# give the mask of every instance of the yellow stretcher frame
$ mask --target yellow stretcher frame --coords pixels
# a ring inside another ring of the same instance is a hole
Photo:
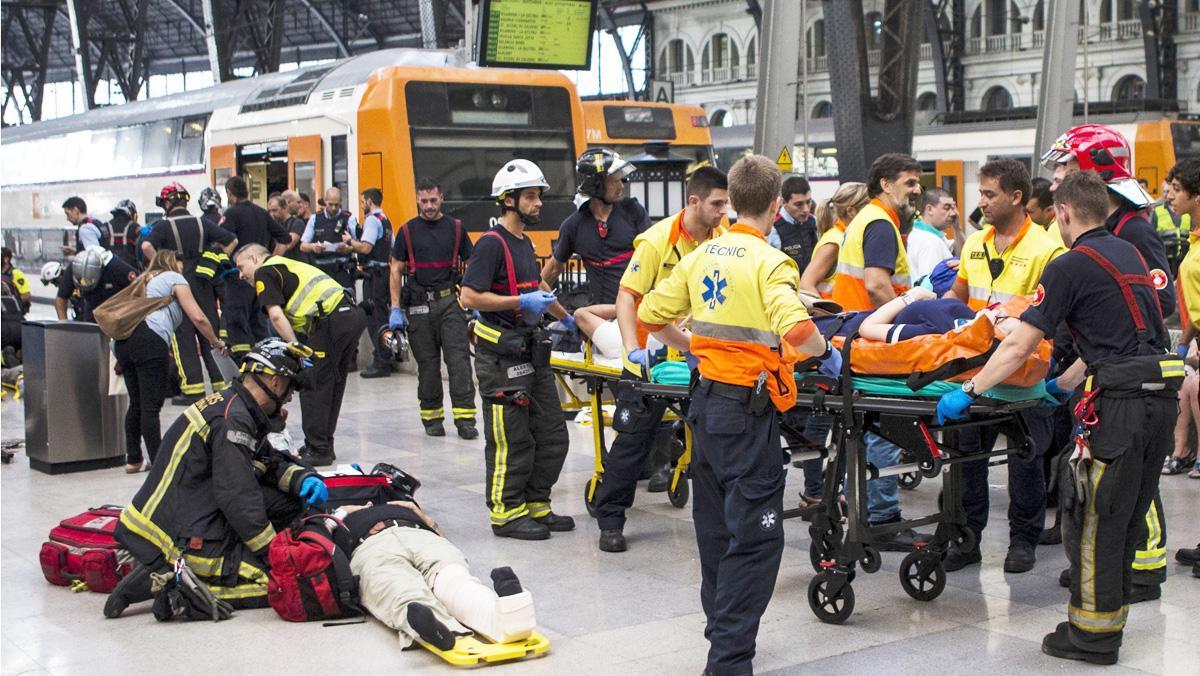
[[[535,630],[528,639],[506,643],[493,643],[482,640],[473,635],[461,636],[457,638],[454,648],[445,652],[419,639],[416,642],[448,663],[460,667],[477,667],[541,656],[550,650],[550,641]]]
[[[551,357],[551,364],[556,380],[568,399],[563,405],[564,411],[578,411],[586,407],[590,408],[594,459],[593,475],[587,481],[584,492],[585,504],[589,514],[594,517],[595,498],[604,473],[604,464],[607,452],[604,431],[603,401],[605,384],[615,391],[615,386],[621,379],[623,368],[596,363],[593,357],[592,342],[583,340],[584,360],[580,361]],[[692,453],[693,436],[690,426],[683,424],[683,451],[677,460],[667,491],[669,502],[678,509],[686,506],[690,494],[687,473]],[[574,378],[582,380],[586,383],[590,399],[586,403],[575,395],[566,378]],[[681,404],[669,405],[662,419],[667,422],[683,420],[683,410]]]

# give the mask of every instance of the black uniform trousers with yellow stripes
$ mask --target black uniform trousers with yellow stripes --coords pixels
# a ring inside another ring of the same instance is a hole
[[[483,405],[486,475],[486,501],[493,525],[502,525],[527,515],[538,518],[551,512],[551,491],[559,476],[568,450],[568,437],[553,373],[549,365],[535,366],[530,356],[512,357],[501,356],[485,346],[485,340],[478,342],[475,364]]]
[[[214,391],[222,389],[225,385],[219,370],[211,354],[211,345],[203,336],[199,335],[190,319],[185,314],[174,334],[171,348],[180,377],[180,388],[182,394],[190,396],[205,395],[205,369]],[[217,315],[215,291],[211,280],[198,275],[195,271],[184,274],[193,296],[215,331],[219,325]]]
[[[1060,471],[1060,491],[1063,509],[1063,541],[1070,564],[1071,596],[1068,612],[1071,642],[1081,649],[1096,652],[1110,652],[1120,647],[1127,616],[1136,550],[1145,545],[1147,512],[1156,497],[1163,461],[1172,448],[1178,403],[1174,391],[1147,395],[1122,397],[1102,392],[1097,401],[1098,424],[1090,428],[1090,442],[1093,460],[1086,474],[1087,493],[1080,495],[1072,469],[1065,464]]]
[[[406,308],[409,341],[417,366],[420,415],[423,422],[440,421],[444,418],[442,374],[440,360],[446,364],[453,418],[456,424],[468,424],[474,427],[476,414],[474,382],[472,378],[469,348],[469,331],[466,317],[451,287],[444,292],[432,292],[433,298],[423,304],[411,305]]]
[[[257,342],[266,338],[270,333],[268,322],[265,314],[258,304],[254,287],[234,274],[224,279],[221,312],[222,327],[225,333],[225,340],[234,356],[239,362]]]
[[[333,312],[326,316],[314,319],[302,341],[314,350],[313,368],[302,372],[304,386],[299,394],[306,449],[317,453],[334,455],[334,439],[349,370],[357,361],[358,340],[366,326],[366,318],[361,308],[344,301]]]

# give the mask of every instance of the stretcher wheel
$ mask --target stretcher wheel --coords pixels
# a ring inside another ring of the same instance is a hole
[[[923,459],[918,461],[918,466],[921,475],[927,478],[936,478],[941,471],[943,462],[940,458]]]
[[[923,478],[919,472],[909,472],[898,475],[898,480],[900,487],[909,490],[915,489],[921,482]]]
[[[930,601],[938,597],[945,588],[946,580],[946,573],[939,557],[923,551],[915,551],[906,556],[901,565],[900,572],[900,578],[901,586],[908,595],[916,600],[923,601]]]
[[[668,498],[671,505],[677,508],[682,508],[686,506],[688,502],[690,494],[689,480],[686,472],[682,472],[679,477],[676,486],[672,489],[668,488]]]
[[[865,546],[863,556],[859,559],[859,563],[862,569],[865,573],[872,574],[876,572],[880,569],[882,561],[880,552],[875,547]]]
[[[829,591],[834,582],[833,574],[821,573],[814,577],[809,584],[807,594],[808,602],[812,611],[820,621],[831,624],[841,624],[853,613],[855,600],[853,590],[848,580],[842,584],[840,589],[832,595]]]
[[[585,483],[583,496],[584,494],[585,505],[588,513],[592,518],[596,518],[596,500],[600,488],[601,480],[599,477],[591,477]],[[595,487],[593,488],[593,482]]]

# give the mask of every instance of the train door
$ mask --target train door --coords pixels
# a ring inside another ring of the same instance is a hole
[[[239,146],[238,151],[238,174],[247,180],[250,200],[263,208],[267,208],[268,196],[289,189],[289,145],[287,141],[274,141]]]
[[[227,195],[225,195],[225,182],[236,172],[237,162],[237,148],[233,145],[221,145],[210,148],[210,178],[211,184],[222,196],[227,204]]]
[[[935,164],[935,185],[945,190],[954,196],[961,212],[964,208],[964,163],[960,160],[937,160]]]
[[[318,195],[322,194],[323,178],[323,156],[322,139],[320,135],[289,137],[287,144],[288,187],[293,190],[311,195]],[[349,196],[343,195],[343,201]]]

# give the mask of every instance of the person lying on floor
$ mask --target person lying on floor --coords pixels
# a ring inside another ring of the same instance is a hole
[[[349,531],[354,546],[350,562],[352,572],[359,577],[361,604],[368,612],[398,633],[403,648],[418,639],[441,650],[454,648],[457,635],[474,632],[495,643],[508,643],[528,638],[536,626],[532,597],[508,566],[491,570],[492,588],[487,587],[470,574],[465,555],[447,539],[436,522],[411,500],[397,500],[381,504],[345,505],[332,514],[341,519]]]

